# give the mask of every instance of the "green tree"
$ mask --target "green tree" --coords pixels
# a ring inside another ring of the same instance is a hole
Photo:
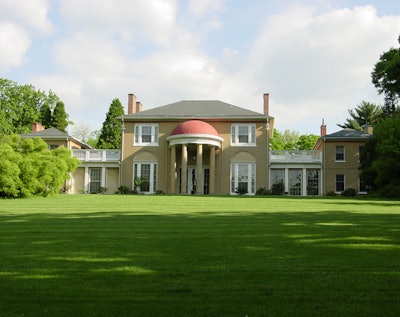
[[[47,128],[53,127],[52,126],[53,121],[52,112],[48,103],[46,103],[41,107],[40,112],[41,121],[40,123]]]
[[[317,141],[319,136],[311,134],[305,135],[300,135],[300,133],[296,131],[292,131],[287,129],[282,133],[275,129],[274,130],[273,137],[270,141],[271,150],[311,150]]]
[[[361,174],[364,180],[368,182],[374,179],[373,186],[383,196],[400,198],[400,114],[396,114],[379,122],[374,129],[374,134],[371,140],[367,142],[367,150],[363,152],[361,159]]]
[[[117,117],[121,117],[124,113],[124,109],[119,99],[115,98],[110,105],[109,110],[107,114],[100,133],[99,140],[97,144],[97,148],[104,149],[121,149],[122,127],[122,121]]]
[[[361,131],[363,131],[367,125],[375,126],[382,118],[383,111],[381,107],[373,103],[363,101],[353,109],[348,110],[349,115],[350,113],[350,118],[347,118],[345,124],[338,124],[339,127],[344,128],[349,128]]]
[[[54,109],[53,114],[52,126],[56,128],[61,131],[66,132],[69,123],[68,118],[69,117],[65,110],[65,107],[63,102],[62,101],[58,101]]]
[[[75,158],[71,157],[71,151],[63,147],[51,151],[47,149],[47,145],[41,138],[27,139],[22,139],[17,135],[3,137],[0,141],[0,154],[2,158],[0,161],[0,197],[13,197],[11,198],[38,196],[47,196],[53,194],[58,193],[65,182],[78,165],[79,161]]]
[[[372,74],[372,82],[377,89],[379,94],[384,94],[384,105],[383,109],[386,115],[390,115],[397,111],[398,111],[398,104],[400,96],[400,50],[397,48],[392,48],[388,51],[383,53],[380,57],[379,61],[375,65]],[[400,36],[398,40],[400,43]]]
[[[48,108],[52,111],[59,99],[55,94],[50,91],[47,93],[36,89],[31,85],[20,85],[17,83],[8,79],[0,78],[0,135],[8,135],[14,133],[27,133],[31,131],[32,122],[40,122],[46,126],[46,122],[44,122],[44,114],[49,112],[45,108]]]
[[[309,134],[305,135],[300,135],[300,136],[297,142],[296,146],[298,150],[312,150],[317,141],[318,141],[319,137],[320,136],[312,134]]]

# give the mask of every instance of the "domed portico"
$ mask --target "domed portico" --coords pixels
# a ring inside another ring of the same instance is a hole
[[[200,120],[190,120],[182,123],[175,127],[171,134],[167,139],[169,143],[171,161],[170,170],[170,193],[174,193],[177,191],[176,182],[178,178],[177,168],[179,163],[180,169],[180,180],[178,193],[188,193],[205,194],[205,184],[208,184],[208,194],[215,194],[215,173],[216,149],[220,148],[223,140],[215,128],[208,123]],[[207,161],[208,168],[206,169],[203,163]],[[180,152],[180,159],[176,157],[179,150]],[[194,152],[193,157],[189,157],[188,154]],[[195,161],[195,165],[188,165]],[[204,156],[208,152],[208,158]]]

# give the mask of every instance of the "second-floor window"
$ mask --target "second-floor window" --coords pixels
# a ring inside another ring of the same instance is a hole
[[[231,127],[231,143],[232,145],[241,146],[252,145],[256,145],[256,128],[255,124],[233,124]]]
[[[345,161],[345,150],[344,146],[336,146],[336,156],[335,160],[338,161]]]
[[[134,141],[134,145],[158,145],[158,125],[156,124],[136,124],[134,134],[135,134]]]

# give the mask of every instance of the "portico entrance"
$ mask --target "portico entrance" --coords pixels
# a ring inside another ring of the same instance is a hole
[[[170,148],[170,166],[169,189],[169,193],[196,194],[215,194],[216,178],[215,174],[216,168],[215,164],[216,160],[216,149],[220,147],[223,140],[215,129],[209,124],[205,122],[197,120],[191,120],[178,125],[174,130],[171,136],[167,137]]]

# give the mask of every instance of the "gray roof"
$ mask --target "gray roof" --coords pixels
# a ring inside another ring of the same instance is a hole
[[[267,116],[257,112],[252,111],[217,100],[185,100],[146,110],[133,114],[123,115],[124,120],[134,119],[132,120],[143,119],[185,119],[189,118],[220,119],[251,119],[266,120]]]
[[[64,132],[59,130],[56,128],[52,127],[52,128],[45,129],[41,131],[34,132],[25,134],[20,134],[21,138],[32,138],[39,137],[45,140],[71,140],[79,144],[85,149],[91,148],[89,145]]]
[[[345,129],[338,131],[334,133],[330,134],[324,136],[323,139],[328,140],[354,140],[367,139],[371,137],[373,135],[364,132],[348,128],[345,128]]]

